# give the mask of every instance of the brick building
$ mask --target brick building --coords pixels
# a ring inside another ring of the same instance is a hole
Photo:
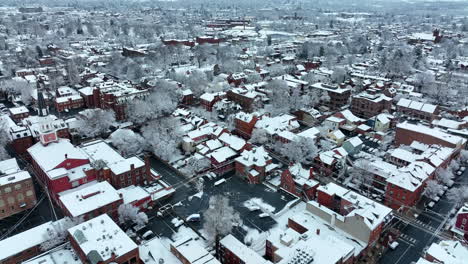
[[[49,236],[49,232],[55,228],[53,222],[48,222],[20,233],[4,239],[0,241],[0,263],[5,264],[16,264],[21,263],[42,253],[43,252],[40,247],[43,243],[50,239]]]
[[[205,249],[198,241],[191,237],[184,237],[170,244],[170,249],[171,253],[175,255],[183,264],[203,264],[207,263],[212,264],[222,264],[218,260]]]
[[[28,152],[31,158],[31,162],[37,178],[40,184],[46,187],[52,199],[58,203],[58,195],[59,193],[79,186],[92,181],[96,179],[96,173],[90,162],[89,158],[78,148],[72,145],[69,140],[57,138],[55,131],[44,131],[41,137],[41,141],[28,149]]]
[[[313,168],[304,169],[300,163],[296,163],[288,168],[282,172],[281,177],[281,188],[288,192],[293,194],[306,200],[311,200],[315,198],[317,188],[319,187],[319,182],[313,179]]]
[[[213,109],[214,104],[220,101],[226,97],[226,93],[224,92],[218,92],[216,93],[205,93],[200,96],[200,103],[203,108],[207,111],[211,112]]]
[[[418,102],[419,101],[414,101],[403,98],[397,103],[397,112],[403,115],[409,116],[415,118],[431,122],[436,118],[440,111],[438,106],[430,104]]]
[[[456,217],[455,223],[451,230],[456,236],[464,239],[468,242],[468,203],[465,203],[458,211],[456,214],[455,219]]]
[[[117,211],[119,206],[123,203],[123,198],[106,180],[101,182],[92,182],[75,190],[66,191],[59,194],[59,204],[63,211],[65,216],[72,218],[80,217],[85,220],[88,220],[103,214],[106,214],[110,216],[114,219],[118,219],[118,215]]]
[[[140,262],[138,247],[114,221],[106,214],[103,214],[67,230],[71,246],[75,251],[80,259],[84,263],[109,264],[111,263],[128,264],[139,264]]]
[[[10,159],[8,160],[0,161],[0,220],[2,219],[31,208],[35,206],[37,202],[33,182],[29,173],[20,169],[15,159]]]
[[[240,112],[235,115],[234,124],[235,124],[235,128],[234,132],[244,138],[249,139],[251,136],[256,123],[259,119],[256,115],[242,112]]]
[[[351,90],[348,88],[343,88],[337,85],[334,85],[322,83],[317,83],[310,85],[311,90],[312,89],[318,89],[327,93],[327,94],[330,98],[330,100],[323,103],[332,109],[338,109],[347,104],[349,99],[351,95]]]
[[[270,172],[277,167],[277,164],[274,164],[272,159],[266,150],[262,147],[255,147],[250,150],[244,150],[239,157],[235,159],[235,167],[236,175],[246,180],[250,183],[256,184],[261,183]]]
[[[398,146],[403,144],[404,145],[411,145],[412,141],[417,141],[423,143],[427,145],[439,145],[451,148],[462,149],[466,147],[466,139],[456,136],[449,134],[437,128],[431,128],[423,125],[417,124],[413,124],[407,122],[401,123],[396,126],[396,132],[395,136],[394,145]]]
[[[219,245],[219,259],[222,264],[267,264],[271,262],[263,258],[256,252],[248,247],[230,234],[220,240]]]
[[[386,96],[376,89],[369,89],[359,94],[352,97],[350,109],[352,113],[358,117],[367,119],[375,116],[385,111],[391,112],[392,98]]]
[[[133,185],[143,185],[152,182],[161,176],[152,174],[150,164],[148,159],[142,160],[135,156],[127,158],[124,157],[102,140],[91,141],[80,146],[80,150],[85,154],[96,169],[96,176],[99,181],[108,181],[113,187],[118,189]]]
[[[19,122],[29,116],[29,110],[24,106],[20,106],[18,107],[10,108],[9,110],[11,119],[15,121],[15,122]]]

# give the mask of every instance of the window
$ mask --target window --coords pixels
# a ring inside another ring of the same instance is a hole
[[[4,207],[5,205],[5,203],[3,199],[0,199],[0,207]]]
[[[10,193],[11,191],[11,187],[8,187],[4,189],[5,194],[6,193]]]
[[[12,196],[8,197],[7,201],[8,199],[8,204],[10,205],[15,203],[15,201],[14,197],[10,197]]]
[[[21,184],[16,184],[15,186],[15,190],[17,190],[21,189]]]
[[[462,224],[465,225],[467,223],[468,219],[466,218],[465,217],[462,221]]]
[[[26,193],[26,196],[32,196],[33,195],[33,191],[32,190],[28,190]]]
[[[72,184],[72,188],[74,188],[78,186],[79,185],[79,181],[73,181]]]
[[[21,193],[17,195],[17,200],[19,201],[23,201],[24,199],[24,195]]]

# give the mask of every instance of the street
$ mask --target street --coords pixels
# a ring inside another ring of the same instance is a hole
[[[382,264],[410,264],[417,261],[422,255],[425,249],[430,246],[433,242],[437,242],[439,239],[434,236],[434,231],[440,228],[443,232],[445,224],[450,220],[447,216],[454,205],[453,203],[448,200],[446,194],[444,194],[431,210],[423,211],[415,220],[415,224],[420,227],[415,227],[410,224],[405,226],[401,231],[402,233],[399,239],[397,240],[400,245],[394,250],[389,249],[382,257],[379,262]],[[456,178],[457,183],[452,188],[468,184],[468,169],[460,176]]]

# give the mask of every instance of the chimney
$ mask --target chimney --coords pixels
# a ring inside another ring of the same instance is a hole
[[[134,168],[134,164],[131,164],[130,167],[131,170],[134,170],[135,166]]]
[[[65,159],[69,158],[68,157],[68,154],[65,153]]]
[[[317,235],[320,235],[320,229],[317,229],[316,232]]]
[[[123,194],[121,193],[119,193],[119,196],[122,200],[123,198]]]

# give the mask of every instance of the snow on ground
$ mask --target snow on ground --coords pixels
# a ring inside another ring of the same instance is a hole
[[[272,213],[274,212],[276,208],[263,201],[263,199],[259,198],[251,198],[243,203],[243,205],[251,211],[254,211],[258,209],[258,207],[264,212],[268,213]]]

